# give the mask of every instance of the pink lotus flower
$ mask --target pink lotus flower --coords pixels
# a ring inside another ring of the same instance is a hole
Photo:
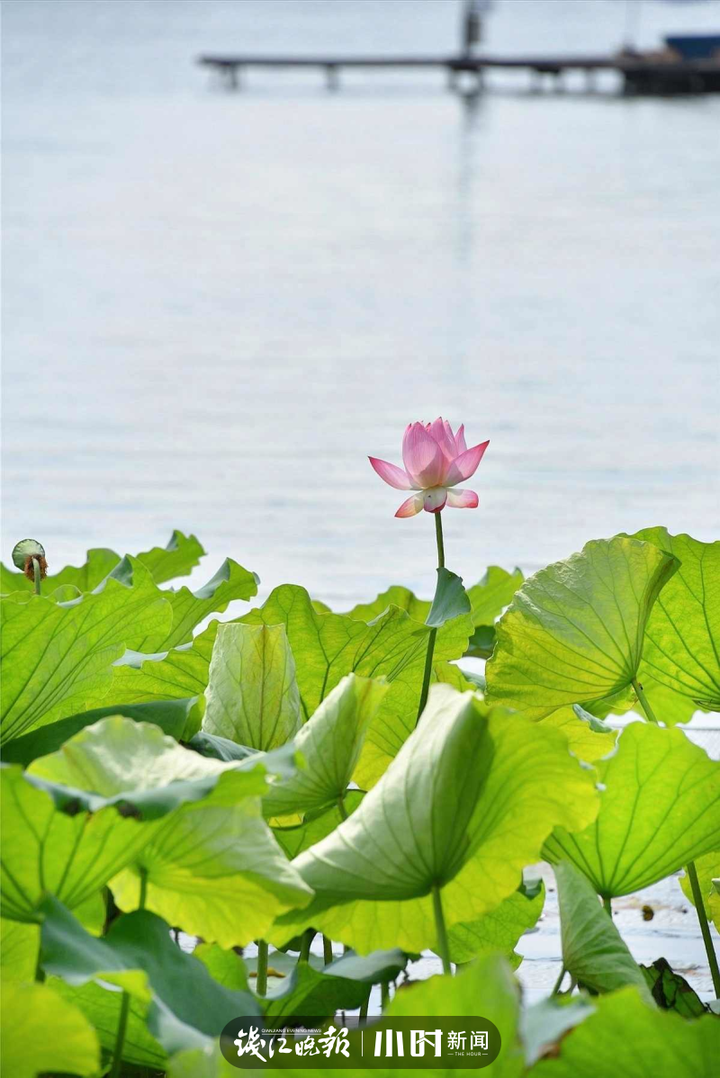
[[[416,491],[400,507],[394,516],[402,518],[413,516],[423,509],[432,513],[440,512],[446,505],[456,508],[477,508],[478,495],[469,489],[456,489],[459,483],[470,478],[476,471],[488,445],[489,440],[467,450],[462,424],[455,435],[448,421],[439,418],[427,425],[419,422],[409,424],[404,433],[402,452],[405,469],[373,457],[369,457],[372,467],[385,482],[396,489]]]

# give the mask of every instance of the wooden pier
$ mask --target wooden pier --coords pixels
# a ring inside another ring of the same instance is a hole
[[[449,86],[456,89],[462,76],[467,75],[475,89],[481,88],[485,72],[491,70],[512,70],[529,72],[536,82],[544,75],[552,76],[560,83],[565,72],[581,72],[585,74],[588,88],[593,88],[595,73],[603,71],[614,71],[622,77],[625,93],[666,94],[720,92],[720,61],[713,59],[687,60],[671,60],[631,55],[603,56],[528,56],[510,57],[467,55],[429,57],[411,56],[288,56],[216,55],[200,55],[198,63],[219,73],[229,89],[240,89],[245,71],[254,68],[277,69],[315,69],[324,72],[328,89],[338,90],[341,70],[402,69],[442,70],[446,72]]]

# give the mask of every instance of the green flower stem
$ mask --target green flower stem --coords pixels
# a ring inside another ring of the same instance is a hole
[[[130,1003],[130,994],[123,990],[114,1051],[112,1067],[108,1078],[120,1078],[122,1069],[122,1057],[129,1013]],[[138,909],[144,910],[147,894],[147,869],[140,868],[140,891]]]
[[[436,532],[436,538],[438,554],[438,568],[444,568],[445,566],[444,539],[443,534],[441,511],[434,514],[435,518]]]
[[[122,1065],[122,1055],[127,1024],[129,1014],[130,994],[124,991],[122,996],[121,1005],[116,1038],[112,1068],[110,1072],[109,1078],[120,1078]]]
[[[32,559],[34,575],[34,591],[36,595],[41,595],[41,570],[39,560],[34,557]]]
[[[641,704],[646,716],[650,722],[659,725],[658,720],[644,692],[643,688],[635,677],[632,681],[633,687]]]
[[[340,815],[342,820],[346,820],[348,818],[348,814],[345,805],[344,794],[339,796],[337,802]]]
[[[364,1025],[367,1019],[368,1011],[369,999],[369,995],[368,998],[361,1006],[359,1010],[359,1024]]]
[[[324,965],[326,966],[330,964],[333,960],[332,941],[327,936],[323,935],[323,947]]]
[[[710,968],[715,995],[720,999],[720,972],[708,921],[701,888],[698,879],[696,867],[694,862],[689,862],[686,869],[690,882],[698,918]]]
[[[381,981],[381,1008],[384,1013],[390,1001],[389,984],[388,981]]]
[[[434,914],[438,945],[438,952],[442,960],[444,974],[452,974],[452,970],[447,932],[443,912],[442,905],[441,890],[439,884],[434,884],[432,890]]]
[[[147,869],[141,867],[140,872],[140,889],[138,910],[142,910],[145,909],[147,894],[147,878],[148,876]]]
[[[416,721],[416,726],[426,705],[432,673],[434,649],[438,629],[432,628],[429,634],[422,688]],[[438,563],[438,568],[445,568],[445,560],[444,543],[441,512],[434,513],[435,520]]]
[[[612,911],[611,900],[609,896],[603,896],[603,905],[609,916],[612,917]]]
[[[265,996],[267,989],[268,953],[268,943],[263,939],[257,941],[256,992],[260,996]]]
[[[310,953],[311,945],[313,939],[315,935],[315,932],[312,928],[305,930],[302,936],[300,953],[299,956],[299,961],[308,961]]]
[[[566,969],[563,963],[561,967],[559,975],[552,990],[551,995],[554,996],[558,994],[564,978],[566,973]]]
[[[688,877],[690,881],[698,920],[707,956],[716,997],[720,999],[720,971],[709,926],[702,893],[699,883],[695,864],[692,860],[686,867]],[[658,720],[654,713],[640,684],[634,678],[633,686],[648,719],[658,725]]]

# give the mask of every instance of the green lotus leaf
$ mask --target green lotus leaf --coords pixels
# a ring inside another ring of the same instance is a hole
[[[169,1052],[185,1045],[201,1044],[218,1035],[226,1023],[239,1015],[259,1015],[260,1007],[250,992],[231,989],[215,981],[204,964],[172,943],[168,923],[146,910],[138,910],[115,920],[104,938],[98,940],[87,934],[77,920],[55,899],[49,898],[42,904],[41,961],[46,972],[76,987],[93,981],[121,988],[141,1004],[147,1005],[146,1019],[149,1032]]]
[[[599,902],[598,896],[589,880],[569,862],[559,862],[554,868],[558,891],[558,899],[561,923],[563,965],[581,987],[587,988],[596,993],[606,992],[633,984],[648,1003],[652,999],[642,972],[634,960],[610,916]]]
[[[480,582],[467,589],[467,595],[470,601],[472,621],[475,626],[491,626],[523,581],[523,576],[519,568],[510,573],[496,566],[490,566]],[[356,620],[370,622],[392,606],[405,610],[414,621],[425,623],[431,607],[431,601],[419,599],[406,587],[395,585],[379,595],[370,603],[357,605],[345,615]]]
[[[653,713],[657,719],[667,726],[672,726],[689,722],[700,709],[697,703],[664,685],[656,681],[648,674],[647,668],[642,662],[639,674],[639,678],[644,694],[649,701]],[[645,718],[645,711],[636,699],[631,708]]]
[[[414,667],[397,678],[367,732],[353,779],[360,788],[370,790],[381,777],[415,727],[422,673]],[[446,660],[438,660],[438,644],[446,654],[460,646],[460,639],[453,639],[454,629],[467,621],[463,616],[439,630],[435,648],[431,682],[448,685],[460,692],[473,691],[475,686],[458,666]]]
[[[437,569],[437,582],[435,594],[432,605],[425,620],[426,624],[433,628],[439,628],[447,622],[462,615],[469,614],[471,609],[470,601],[463,587],[462,578],[442,567]]]
[[[635,537],[675,556],[682,565],[654,606],[647,625],[641,679],[648,675],[661,684],[691,699],[707,710],[720,710],[720,542],[702,543],[685,534],[671,536],[663,526],[641,530]],[[657,714],[659,721],[664,721],[662,714]]]
[[[295,664],[284,626],[248,625],[235,622],[219,626],[212,654],[206,698],[207,704],[203,727],[205,733],[226,738],[241,745],[265,751],[283,745],[296,734],[302,723],[298,690],[295,674]]]
[[[3,748],[3,761],[7,763],[19,763],[26,767],[35,759],[58,751],[66,741],[85,728],[108,716],[119,715],[137,722],[148,722],[158,726],[163,732],[176,740],[190,741],[199,729],[204,705],[204,697],[191,697],[183,699],[150,702],[136,705],[118,704],[92,710],[43,726],[7,743]]]
[[[163,636],[152,636],[133,646],[137,651],[160,652],[192,642],[194,628],[210,614],[223,612],[232,600],[247,601],[257,594],[258,579],[255,574],[247,570],[231,559],[226,559],[216,574],[206,585],[194,592],[185,586],[175,590],[166,590],[159,593],[170,602],[173,613],[172,631]]]
[[[147,873],[147,907],[186,931],[226,947],[244,945],[253,939],[263,937],[275,918],[287,909],[307,903],[313,894],[285,856],[262,817],[259,798],[244,796],[237,783],[245,776],[235,771],[224,774],[213,791],[204,800],[183,806],[167,820],[165,825],[139,853],[132,867],[112,879],[110,883],[117,905],[124,910],[136,909],[140,898],[140,871]]]
[[[499,952],[503,954],[515,969],[523,958],[513,950],[523,934],[534,927],[543,910],[545,898],[545,887],[540,879],[528,883],[524,883],[493,910],[472,922],[458,923],[451,928],[448,934],[451,960],[455,962],[467,962],[479,956]]]
[[[57,573],[49,573],[42,583],[42,593],[49,595],[60,587],[72,586],[82,593],[92,591],[104,580],[121,559],[119,555],[110,549],[96,548],[87,551],[86,562],[80,567],[67,566]],[[15,572],[0,564],[0,593],[8,594],[20,591],[32,593],[35,585],[21,572]]]
[[[276,1025],[283,1025],[282,1019],[305,1015],[318,1018],[331,1017],[338,1010],[358,1008],[368,1000],[373,983],[329,972],[331,966],[318,970],[306,962],[297,961],[290,975],[268,989],[263,1001],[266,1018],[276,1020]],[[269,966],[274,956],[269,956]]]
[[[471,603],[471,615],[475,629],[471,637],[465,655],[471,657],[489,659],[492,654],[496,638],[494,623],[503,610],[511,601],[514,594],[522,584],[524,577],[520,570],[516,569],[511,573],[496,566],[490,566],[480,582],[469,589],[467,593]]]
[[[208,683],[210,662],[217,633],[221,623],[215,619],[188,644],[152,655],[127,651],[114,665],[108,698],[118,703],[133,704],[158,700],[176,699],[203,695]]]
[[[432,604],[431,600],[418,599],[411,590],[401,585],[393,585],[370,602],[359,604],[342,615],[361,622],[370,623],[384,613],[392,606],[405,611],[415,622],[424,623],[429,613]],[[327,607],[325,613],[331,612]]]
[[[553,994],[525,1008],[520,1017],[520,1034],[523,1045],[526,1062],[529,1066],[547,1054],[555,1054],[556,1046],[568,1032],[596,1011],[589,998],[584,995],[570,996]]]
[[[137,573],[123,561],[97,589],[68,604],[57,604],[41,596],[22,597],[22,601],[3,599],[1,740],[6,742],[39,725],[45,725],[78,712],[100,701],[110,687],[113,664],[127,648],[149,635],[169,632],[172,615],[171,605],[161,595],[145,568],[140,566]]]
[[[287,780],[272,785],[263,800],[263,812],[268,817],[279,817],[322,810],[344,798],[362,747],[364,736],[388,689],[385,683],[351,674],[344,677],[322,702],[315,713],[295,737],[294,745],[306,764]]]
[[[490,566],[479,583],[468,589],[468,594],[471,604],[471,614],[474,626],[491,625],[510,602],[513,596],[523,582],[523,574],[517,567],[512,573],[497,566]]]
[[[199,943],[192,952],[207,968],[214,981],[230,989],[242,991],[250,991],[247,962],[234,950],[225,950],[216,944]]]
[[[629,725],[621,734],[616,752],[595,765],[603,790],[598,818],[585,830],[570,834],[558,827],[545,845],[544,855],[554,863],[566,858],[588,877],[597,893],[608,899],[628,894],[661,880],[694,859],[714,849],[720,829],[720,763],[710,760],[704,750],[690,742],[683,732],[637,722]]]
[[[299,586],[283,585],[273,591],[263,607],[252,611],[240,619],[245,624],[285,625],[297,668],[297,677],[302,709],[306,720],[315,712],[321,701],[347,673],[354,672],[366,677],[385,676],[391,683],[410,668],[419,673],[417,692],[419,698],[430,627],[419,624],[398,608],[390,607],[369,625],[341,615],[316,613],[307,592]],[[440,654],[439,658],[458,657],[457,645],[461,638],[467,639],[468,625],[464,624],[452,634],[451,655]],[[449,629],[465,619],[459,617],[444,628]],[[438,633],[438,644],[444,634]]]
[[[165,547],[155,547],[146,552],[142,552],[137,555],[138,559],[143,562],[151,572],[156,584],[164,583],[176,578],[188,575],[195,566],[199,564],[201,558],[206,552],[200,543],[194,535],[186,536],[178,530],[174,530],[168,543]]]
[[[501,1051],[495,1062],[483,1070],[493,1078],[515,1078],[524,1073],[524,1060],[518,1037],[519,990],[508,964],[501,956],[495,955],[480,958],[456,976],[435,976],[427,980],[415,983],[394,996],[385,1013],[388,1017],[421,1016],[428,1019],[446,1016],[469,1018],[481,1015],[494,1023],[501,1035]],[[392,1075],[410,1075],[417,1072],[409,1069],[405,1071],[392,1071]],[[453,1071],[434,1071],[434,1075],[448,1074],[452,1075]],[[468,1070],[454,1073],[467,1074]]]
[[[363,953],[396,945],[410,952],[436,945],[431,896],[433,884],[441,885],[446,924],[471,922],[496,907],[517,889],[523,866],[538,860],[543,841],[561,817],[571,829],[582,828],[597,815],[597,797],[591,776],[567,752],[561,735],[519,717],[484,715],[481,703],[471,693],[460,694],[445,686],[435,686],[420,723],[384,775],[351,816],[323,840],[299,855],[293,864],[317,896],[307,909],[279,916],[270,938],[281,944],[309,925]]]
[[[0,787],[2,799],[3,836],[0,881],[3,916],[17,921],[34,922],[38,921],[37,906],[45,892],[52,892],[69,907],[74,908],[93,898],[111,877],[131,861],[147,840],[147,833],[136,819],[120,815],[116,807],[109,805],[91,813],[70,793],[66,799],[67,812],[56,805],[52,790],[39,788],[26,778],[20,767],[12,765],[0,769]]]
[[[714,925],[716,930],[720,934],[720,891],[715,884],[720,876],[720,850],[716,849],[695,859],[695,866],[702,895],[706,914],[708,918]],[[678,880],[685,896],[691,904],[696,905],[686,867],[685,874]]]
[[[273,826],[273,833],[288,857],[292,859],[304,850],[314,845],[333,831],[345,819],[336,803],[318,814],[306,814],[304,821],[288,826]],[[344,799],[344,810],[348,816],[357,808],[365,795],[361,790],[348,790]]]
[[[85,795],[94,808],[97,798],[114,799],[152,822],[143,824],[144,842],[109,881],[117,904],[123,910],[133,910],[139,905],[141,871],[147,875],[147,908],[165,917],[171,923],[228,947],[261,935],[279,912],[309,900],[311,892],[289,864],[262,817],[260,795],[267,790],[268,756],[260,754],[239,763],[224,763],[185,749],[150,724],[136,723],[118,716],[105,719],[75,736],[57,754],[34,761],[30,769],[31,776],[70,788],[77,802],[84,787],[95,793]]]
[[[641,658],[645,628],[657,595],[679,566],[679,560],[650,544],[623,537],[588,542],[581,552],[541,570],[525,582],[496,626],[497,646],[486,668],[488,702],[505,704],[538,719],[565,705],[603,699],[627,687],[636,676]]]
[[[106,981],[106,988],[93,981],[77,987],[69,984],[59,978],[49,977],[46,981],[61,998],[79,1009],[95,1028],[102,1047],[110,1056],[114,1052],[123,993],[120,989],[112,990]],[[148,1031],[148,1022],[152,1005],[130,996],[123,1055],[124,1063],[150,1067],[162,1072],[168,1059],[168,1054],[156,1038]]]
[[[227,762],[243,760],[256,755],[259,751],[247,746],[239,745],[229,739],[210,734],[204,731],[199,731],[188,743],[189,747],[204,756]]]
[[[717,1072],[717,1060],[720,1049],[720,1022],[711,1014],[692,1023],[671,1012],[648,1006],[637,988],[627,987],[592,1000],[596,1011],[562,1038],[552,1057],[538,1062],[530,1072],[531,1078],[623,1078],[714,1078]]]
[[[3,918],[0,922],[0,971],[3,979],[31,982],[35,979],[39,950],[39,925],[7,920]]]
[[[183,747],[154,724],[134,721],[115,714],[83,728],[55,753],[35,760],[28,769],[28,775],[95,796],[104,803],[122,796],[137,807],[150,803],[159,804],[159,796],[148,797],[149,791],[165,790],[164,812],[182,805],[191,794],[186,786],[198,781],[203,791],[213,788],[221,775],[231,769],[239,769],[243,764],[225,763],[204,757]],[[266,786],[264,767],[242,772],[242,781],[248,794],[264,793]],[[186,787],[179,798],[173,791],[182,784]]]
[[[264,1006],[266,1018],[275,1020],[272,1024],[282,1025],[279,1020],[297,1016],[330,1017],[338,1011],[359,1007],[368,1000],[373,984],[397,978],[407,964],[408,956],[397,948],[361,957],[349,951],[326,966],[312,956],[310,961],[299,961],[282,952],[270,951],[267,968],[285,972],[283,977],[270,979],[267,993],[260,1001]],[[252,960],[249,964],[253,968],[256,963]]]
[[[385,1014],[395,1017],[422,1017],[430,1021],[437,1017],[473,1018],[481,1015],[491,1020],[498,1028],[501,1036],[501,1049],[498,1058],[484,1069],[489,1078],[519,1078],[525,1071],[522,1049],[518,1040],[518,989],[507,963],[497,955],[479,960],[456,977],[435,977],[409,985],[393,997]],[[178,1053],[167,1066],[167,1078],[231,1078],[236,1071],[222,1056],[217,1048],[212,1052],[197,1050]],[[475,1072],[473,1067],[456,1070],[422,1069],[427,1078],[441,1078],[455,1074],[463,1077]],[[418,1073],[417,1068],[379,1069],[378,1075],[408,1078]],[[338,1078],[359,1072],[329,1067],[320,1069],[325,1078]],[[292,1078],[300,1078],[308,1072],[299,1068],[283,1067],[283,1073]]]
[[[166,582],[176,577],[187,575],[205,552],[201,545],[194,535],[187,537],[176,529],[166,547],[157,547],[137,555],[138,559],[149,569],[156,584]],[[55,574],[49,573],[42,586],[44,593],[49,594],[59,587],[72,586],[82,593],[94,590],[122,560],[119,554],[107,548],[95,548],[87,551],[85,563],[79,567],[67,566]],[[4,594],[21,590],[33,592],[33,582],[27,579],[22,572],[15,573],[0,564],[0,593]]]
[[[246,624],[285,624],[297,669],[297,679],[303,713],[306,720],[313,714],[322,700],[346,674],[353,672],[366,677],[386,677],[390,687],[367,733],[355,780],[366,789],[378,779],[414,727],[419,703],[430,628],[412,619],[404,610],[391,606],[369,624],[341,615],[316,613],[306,590],[285,584],[274,590],[262,608],[253,611],[239,619]],[[458,658],[464,653],[472,628],[469,615],[462,615],[446,623],[437,632],[435,647],[435,668],[445,660]]]
[[[94,1077],[101,1073],[100,1060],[100,1047],[97,1034],[88,1020],[76,1007],[62,998],[48,985],[7,982],[3,984],[2,1031],[0,1042],[0,1071],[9,1078],[37,1078],[50,1072]]]
[[[606,727],[588,713],[575,706],[558,709],[539,721],[544,726],[554,728],[566,738],[568,749],[580,759],[592,763],[611,752],[617,740],[617,731]]]

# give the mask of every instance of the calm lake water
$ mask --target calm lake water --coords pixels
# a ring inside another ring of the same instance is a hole
[[[16,540],[29,534],[44,541],[53,570],[97,544],[132,551],[168,538],[173,526],[197,532],[211,556],[197,580],[228,554],[261,574],[264,590],[289,579],[341,607],[401,580],[427,594],[433,582],[434,539],[431,518],[392,519],[402,495],[381,484],[366,462],[368,452],[397,461],[404,424],[441,413],[491,445],[477,476],[480,510],[445,513],[447,563],[472,583],[490,563],[531,570],[577,549],[588,539],[660,523],[708,541],[718,535],[717,437],[720,327],[720,97],[623,101],[608,79],[598,93],[530,94],[525,74],[491,80],[491,91],[472,105],[446,92],[442,75],[416,73],[343,76],[342,92],[328,95],[319,74],[251,72],[246,93],[224,93],[193,60],[200,51],[451,52],[457,38],[459,3],[437,0],[5,0],[4,15],[4,561]],[[617,0],[499,0],[487,26],[492,51],[606,52],[622,41],[625,5]],[[720,3],[659,4],[645,0],[638,42],[654,46],[664,31],[720,28]]]

